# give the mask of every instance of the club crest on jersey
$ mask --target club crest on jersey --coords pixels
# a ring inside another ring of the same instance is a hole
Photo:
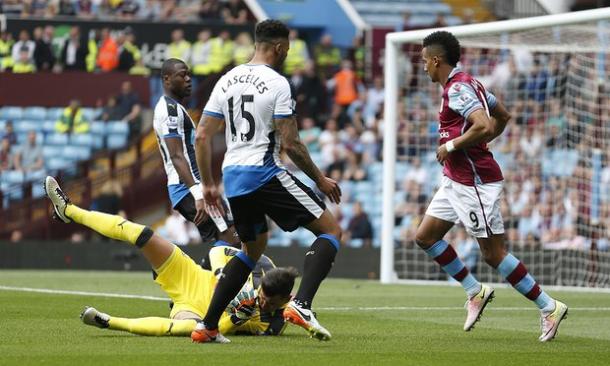
[[[171,128],[176,128],[178,125],[178,117],[176,116],[168,116],[168,127]]]

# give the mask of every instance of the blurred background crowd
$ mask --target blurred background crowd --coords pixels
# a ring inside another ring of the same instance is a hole
[[[61,172],[66,178],[94,180],[104,175],[101,170],[129,164],[142,157],[145,148],[157,149],[150,141],[150,111],[162,92],[158,71],[159,61],[149,44],[145,48],[135,27],[128,22],[172,22],[171,31],[158,51],[166,57],[179,57],[189,64],[194,77],[193,96],[187,104],[196,121],[216,79],[228,68],[248,61],[253,51],[252,29],[257,17],[241,0],[187,0],[159,1],[129,0],[0,0],[1,13],[22,19],[74,19],[99,22],[84,30],[82,24],[40,24],[26,29],[8,28],[0,33],[0,74],[121,73],[144,79],[149,92],[145,99],[130,81],[123,81],[112,94],[98,96],[94,104],[83,106],[78,95],[70,95],[65,105],[23,107],[6,105],[0,110],[0,177],[3,207],[6,211],[25,198],[37,199],[43,193],[33,184],[28,190],[28,182],[38,182],[43,175]],[[609,56],[592,53],[578,54],[566,52],[543,53],[521,48],[503,49],[465,46],[460,67],[478,77],[506,105],[514,118],[504,134],[489,144],[505,173],[506,188],[502,211],[509,240],[514,246],[608,250],[610,231],[610,162],[608,154],[609,131],[604,124],[610,115]],[[332,178],[341,182],[344,203],[331,207],[347,234],[343,244],[351,246],[378,246],[381,223],[381,201],[384,87],[380,51],[373,51],[370,32],[356,32],[349,42],[336,42],[332,33],[295,28],[290,31],[290,51],[282,71],[295,86],[300,134],[316,163]],[[398,246],[412,246],[415,231],[439,182],[441,168],[435,159],[438,135],[437,111],[442,91],[428,80],[420,66],[417,45],[406,46],[401,59],[399,117],[395,207],[395,239]],[[385,17],[380,1],[352,1],[354,7],[369,24],[383,28],[384,32],[478,22],[502,17],[501,9],[482,12],[486,1],[476,1],[478,8],[462,7],[449,1],[393,1],[405,5]],[[113,173],[84,196],[94,208],[117,213],[127,199],[123,191],[127,181]],[[164,235],[181,244],[197,243],[197,230],[173,212],[166,218],[156,216],[154,222]],[[288,234],[274,229],[270,245],[309,244],[311,234],[300,230]],[[476,245],[459,227],[449,234],[461,253],[470,253]],[[137,146],[136,158],[121,160],[122,153]],[[16,227],[10,235],[33,236]],[[186,29],[191,22],[198,26],[195,31]],[[110,155],[112,164],[100,163]],[[583,89],[576,96],[573,85]],[[84,172],[82,161],[90,162]],[[164,190],[162,180],[156,189]]]

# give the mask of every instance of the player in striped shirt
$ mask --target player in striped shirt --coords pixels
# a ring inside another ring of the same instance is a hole
[[[183,99],[191,95],[191,76],[189,68],[182,60],[171,58],[163,62],[161,71],[164,93],[160,98],[155,107],[153,117],[153,123],[154,129],[167,177],[167,184],[169,196],[173,208],[179,212],[182,216],[196,225],[202,238],[203,244],[210,244],[239,246],[240,242],[233,225],[231,212],[227,208],[225,217],[215,214],[209,215],[205,211],[200,173],[196,163],[194,145],[195,125],[182,104]]]

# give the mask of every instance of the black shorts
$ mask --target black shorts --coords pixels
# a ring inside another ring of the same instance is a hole
[[[266,216],[270,217],[283,231],[293,231],[299,227],[305,226],[321,216],[326,207],[322,200],[309,188],[288,172],[281,172],[253,192],[240,196],[229,198],[229,203],[234,216],[235,229],[243,242],[254,241],[257,235],[268,231]]]
[[[203,244],[209,244],[217,240],[220,232],[213,220],[208,216],[202,223],[197,226],[197,228],[200,234]],[[173,208],[177,211],[186,219],[192,223],[196,214],[196,210],[194,197],[190,194],[188,194]],[[233,225],[233,216],[223,200],[223,206],[225,206],[225,214],[224,219],[228,226]]]

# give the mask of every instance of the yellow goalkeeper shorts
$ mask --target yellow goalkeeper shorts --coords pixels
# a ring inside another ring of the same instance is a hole
[[[174,304],[169,317],[172,318],[180,311],[189,311],[199,315],[202,319],[207,312],[210,302],[217,280],[211,271],[204,270],[179,248],[174,245],[174,250],[170,256],[162,266],[156,270],[158,276],[155,280],[172,300]]]

